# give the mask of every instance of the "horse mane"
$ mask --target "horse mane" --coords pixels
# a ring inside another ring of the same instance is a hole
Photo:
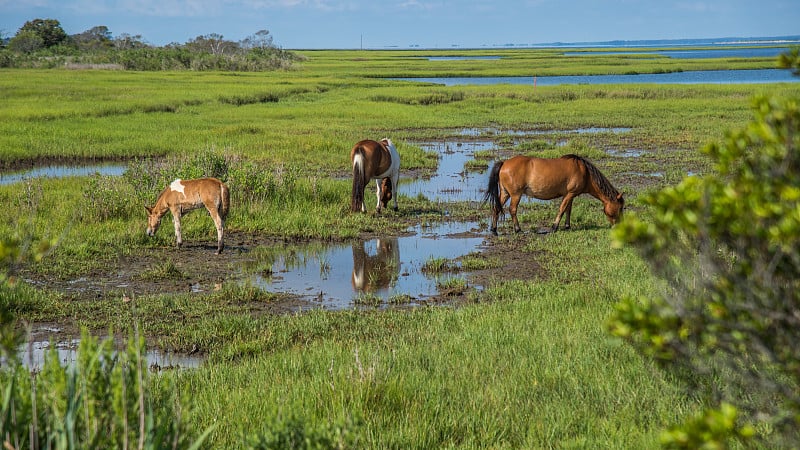
[[[616,201],[619,194],[619,192],[595,165],[585,158],[574,154],[568,154],[561,157],[564,159],[570,159],[578,161],[583,164],[589,174],[590,178],[596,183],[599,189],[609,200]]]

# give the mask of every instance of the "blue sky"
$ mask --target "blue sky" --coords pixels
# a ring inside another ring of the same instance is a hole
[[[557,42],[734,37],[762,37],[800,35],[800,7],[797,0],[606,0],[468,0],[458,1],[436,0],[38,0],[0,0],[0,33],[12,37],[26,21],[38,18],[57,19],[68,34],[76,34],[96,26],[105,25],[115,37],[122,34],[139,35],[150,44],[183,43],[197,36],[216,33],[236,42],[265,29],[270,31],[275,44],[285,49],[421,47],[436,48],[501,46],[507,44],[528,45]]]

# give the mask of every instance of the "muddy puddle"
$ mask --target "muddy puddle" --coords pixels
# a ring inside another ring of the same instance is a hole
[[[29,342],[18,347],[17,353],[22,363],[31,370],[42,370],[49,352],[55,351],[61,364],[66,367],[72,365],[77,361],[80,339],[71,339],[51,342],[47,337],[62,331],[56,327],[43,326],[31,330]],[[147,367],[151,370],[180,369],[190,369],[200,367],[204,360],[204,356],[162,351],[158,349],[147,349],[143,358]],[[116,345],[122,345],[118,341]]]
[[[328,309],[342,309],[357,306],[363,293],[379,297],[384,305],[390,303],[393,298],[403,298],[402,303],[410,305],[420,304],[429,298],[438,294],[438,285],[454,277],[465,279],[465,274],[451,271],[443,273],[432,273],[424,267],[430,262],[442,259],[451,260],[477,251],[484,240],[477,223],[447,223],[429,227],[416,226],[408,236],[396,236],[354,241],[346,244],[329,245],[323,248],[311,249],[299,248],[291,253],[278,255],[266,271],[261,271],[245,278],[252,284],[270,292],[291,293]]]

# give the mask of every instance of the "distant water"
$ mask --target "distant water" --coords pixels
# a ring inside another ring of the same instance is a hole
[[[548,86],[571,84],[629,84],[633,83],[676,84],[761,84],[783,82],[800,82],[800,77],[793,76],[791,71],[782,69],[760,69],[756,70],[735,70],[691,71],[655,74],[621,75],[566,76],[518,77],[468,77],[402,78],[393,78],[397,80],[440,84],[448,86],[463,85],[518,84]]]
[[[605,52],[601,51],[587,51],[565,52],[564,56],[588,56],[611,55],[650,55],[663,56],[676,59],[730,58],[777,58],[777,56],[788,51],[789,47],[743,47],[739,48],[725,47],[718,48],[697,50],[682,49],[684,50],[638,49]]]
[[[529,48],[555,48],[572,49],[591,48],[640,49],[644,48],[675,49],[690,47],[754,47],[758,46],[767,47],[800,45],[800,34],[790,36],[760,37],[691,38],[685,39],[643,40],[623,40],[588,42],[579,42],[523,43],[488,44],[475,47],[454,45],[446,48],[438,47],[429,47],[416,44],[409,45],[405,48],[418,50],[434,49],[439,50],[480,49]],[[391,48],[404,48],[403,46],[391,46]]]
[[[664,48],[698,47],[720,47],[767,46],[781,46],[800,45],[800,34],[790,36],[764,37],[741,37],[707,38],[672,39],[656,40],[623,40],[592,42],[563,43],[559,42],[529,45],[528,47],[541,48]],[[518,45],[508,45],[512,47],[521,47]]]

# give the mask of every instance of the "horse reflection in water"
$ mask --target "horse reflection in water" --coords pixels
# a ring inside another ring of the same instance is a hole
[[[354,290],[360,292],[372,293],[390,287],[397,280],[400,264],[397,238],[383,238],[375,240],[377,250],[374,255],[367,252],[367,241],[360,241],[353,244],[353,270],[351,278],[352,285]]]

